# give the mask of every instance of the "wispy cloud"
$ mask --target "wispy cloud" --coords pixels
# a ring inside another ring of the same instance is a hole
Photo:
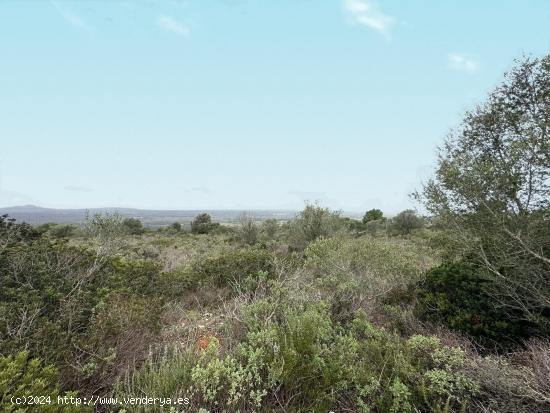
[[[452,70],[469,73],[475,73],[478,69],[478,63],[474,60],[466,55],[458,53],[449,53],[448,56],[448,60],[449,66]]]
[[[344,0],[344,7],[350,18],[353,23],[363,25],[379,32],[385,35],[388,35],[395,21],[394,17],[387,15],[380,11],[376,4],[370,0]]]
[[[60,6],[55,1],[51,1],[51,3],[64,20],[71,25],[81,30],[90,30],[90,27],[81,17],[74,13],[65,9]]]
[[[71,192],[91,192],[94,191],[90,188],[82,186],[76,185],[67,185],[69,186],[65,186],[64,189]]]
[[[157,23],[159,27],[167,31],[177,34],[181,36],[188,36],[190,33],[190,28],[187,26],[169,16],[162,15],[157,18]]]

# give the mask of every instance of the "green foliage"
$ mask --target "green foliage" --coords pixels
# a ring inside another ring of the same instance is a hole
[[[186,356],[179,355],[163,360],[154,367],[148,365],[127,379],[125,383],[135,383],[123,391],[131,393],[132,388],[142,388],[168,397],[187,393],[193,406],[211,411],[276,411],[282,404],[289,411],[386,411],[390,412],[425,411],[458,411],[467,408],[471,399],[477,393],[477,386],[464,374],[465,358],[460,349],[443,346],[437,338],[416,336],[407,341],[371,325],[362,314],[358,314],[346,331],[331,321],[328,309],[322,304],[295,306],[279,301],[275,316],[266,317],[265,306],[259,301],[245,310],[248,329],[245,339],[230,353],[221,353],[217,341],[212,341],[206,351],[194,360]]]
[[[426,279],[419,284],[417,288],[418,301],[417,310],[422,317],[432,321],[443,322],[451,328],[477,337],[492,346],[515,342],[536,332],[535,326],[527,322],[518,322],[519,314],[512,318],[502,307],[497,307],[490,293],[493,281],[482,267],[467,263],[460,262],[452,263],[443,264],[430,270],[426,275]]]
[[[382,220],[384,219],[383,212],[379,209],[371,209],[366,212],[361,221],[365,224],[372,221]]]
[[[145,339],[152,336],[158,326],[162,298],[159,294],[159,271],[157,266],[147,261],[128,262],[114,257],[99,257],[96,253],[80,247],[71,246],[66,243],[54,243],[44,237],[28,241],[22,240],[10,242],[0,253],[0,354],[12,354],[23,348],[28,349],[33,357],[38,356],[48,364],[52,363],[59,367],[63,384],[84,388],[102,377],[108,377],[112,371],[130,363],[132,358],[146,349]]]
[[[414,210],[406,210],[401,212],[392,219],[392,228],[398,233],[402,235],[406,235],[410,234],[413,230],[421,228],[424,226],[424,222],[422,218],[418,216]]]
[[[249,245],[253,245],[257,243],[259,236],[259,229],[253,216],[246,214],[242,214],[239,219],[240,224],[237,233],[240,240],[242,244]]]
[[[322,237],[327,237],[333,235],[343,228],[343,223],[340,217],[340,212],[332,211],[327,208],[323,208],[318,205],[308,204],[303,211],[300,212],[296,218],[289,223],[288,230],[288,240],[295,249],[302,250],[306,247],[308,243]]]
[[[56,413],[91,412],[92,408],[85,406],[79,406],[68,404],[58,404],[58,396],[75,397],[75,393],[61,393],[56,369],[52,366],[43,367],[38,359],[30,359],[27,352],[20,352],[13,356],[0,356],[0,411],[22,413],[33,412]],[[16,404],[11,401],[17,399],[28,402],[23,404]]]
[[[263,220],[261,227],[261,234],[268,240],[275,240],[277,236],[280,229],[280,227],[279,222],[275,219],[268,219],[264,221]]]
[[[67,238],[74,234],[76,230],[76,227],[72,225],[53,225],[48,229],[47,234],[55,238]]]
[[[168,228],[171,231],[178,233],[182,231],[182,226],[179,222],[175,222],[171,224],[170,224]]]
[[[247,249],[228,251],[221,255],[216,257],[211,257],[195,262],[192,267],[192,271],[197,281],[201,283],[213,283],[218,286],[232,285],[236,289],[244,279],[248,277],[256,277],[259,272],[265,272],[269,274],[273,271],[273,258],[267,251],[258,249],[249,248]]]
[[[159,397],[170,397],[174,399],[189,397],[192,370],[197,361],[197,355],[192,351],[183,351],[178,348],[167,348],[163,353],[147,360],[138,370],[133,371],[129,371],[114,384],[113,393],[120,398],[126,397],[127,398],[145,395],[156,395]],[[166,409],[158,404],[154,405],[136,406],[128,406],[127,410],[134,413],[166,412]]]
[[[116,214],[96,214],[91,217],[87,215],[83,228],[83,232],[86,237],[97,240],[99,242],[106,243],[115,238],[119,237],[125,233],[124,219],[119,214],[115,213]]]
[[[305,252],[306,259],[305,266],[313,277],[311,285],[319,289],[320,294],[331,303],[334,318],[344,321],[352,315],[354,310],[369,302],[383,302],[391,297],[405,294],[409,284],[418,281],[425,272],[434,265],[433,252],[410,241],[398,239],[383,239],[371,237],[364,237],[357,239],[344,239],[338,238],[322,239],[309,244]]]
[[[550,114],[548,99],[550,92],[550,54],[539,58],[525,58],[517,62],[516,66],[506,74],[504,80],[487,98],[484,102],[465,114],[462,124],[448,138],[440,150],[434,178],[428,182],[418,196],[430,212],[436,216],[453,243],[447,244],[455,255],[467,256],[486,268],[487,274],[494,278],[492,294],[499,303],[512,311],[519,308],[532,322],[548,324],[550,296],[550,142],[547,131]]]
[[[144,230],[143,224],[142,223],[139,219],[135,218],[126,218],[122,221],[122,225],[127,234],[134,235],[139,235],[143,234]]]
[[[218,226],[220,225],[212,222],[211,217],[208,213],[201,213],[194,218],[191,223],[191,229],[192,233],[197,234],[206,234],[210,232]]]
[[[0,215],[0,250],[5,247],[15,242],[31,241],[39,237],[40,233],[27,223],[15,223],[16,220],[7,216],[9,215]]]

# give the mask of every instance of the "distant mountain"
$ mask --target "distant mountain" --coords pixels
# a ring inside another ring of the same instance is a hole
[[[100,208],[78,209],[63,209],[45,208],[33,205],[16,206],[0,208],[0,215],[6,214],[19,221],[37,225],[49,222],[64,224],[78,224],[84,222],[86,214],[92,215],[100,213],[117,213],[124,217],[138,218],[146,225],[155,227],[167,225],[176,222],[186,223],[191,221],[196,215],[205,212],[212,216],[213,221],[229,223],[238,221],[240,215],[245,211],[241,210],[145,210],[130,208]],[[296,215],[296,211],[286,210],[246,210],[247,213],[254,215],[256,219],[260,221],[272,218],[286,221]]]

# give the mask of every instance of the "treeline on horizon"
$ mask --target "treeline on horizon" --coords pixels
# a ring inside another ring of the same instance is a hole
[[[550,135],[550,56],[520,59],[485,101],[466,113],[462,122],[440,146],[435,174],[413,196],[428,214],[424,218],[411,209],[387,219],[381,210],[371,209],[358,221],[317,204],[309,204],[291,221],[258,220],[244,213],[237,225],[216,224],[206,212],[195,217],[187,231],[177,222],[158,230],[147,229],[138,219],[109,214],[90,216],[82,226],[45,224],[35,227],[0,216],[0,411],[21,412],[123,411],[128,412],[184,411],[206,412],[550,412]],[[136,406],[12,405],[12,396],[72,396],[189,398],[189,406]]]

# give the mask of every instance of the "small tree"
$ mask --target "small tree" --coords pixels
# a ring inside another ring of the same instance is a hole
[[[279,224],[277,220],[275,219],[266,219],[262,224],[261,230],[267,239],[271,240],[275,239],[279,230]]]
[[[523,314],[528,314],[528,320],[550,324],[547,317],[550,301],[550,55],[537,59],[526,58],[505,76],[505,81],[489,95],[486,102],[467,112],[461,126],[449,136],[439,153],[438,165],[434,176],[417,196],[437,219],[453,241],[450,252],[481,264],[494,278],[495,293],[498,302],[512,311],[521,309]]]
[[[238,233],[240,238],[243,243],[250,245],[254,245],[258,240],[259,230],[254,217],[251,215],[244,213],[240,217],[240,225]]]
[[[90,239],[96,253],[96,257],[94,261],[94,265],[90,268],[89,273],[91,274],[101,267],[109,258],[119,253],[124,245],[123,235],[125,234],[125,227],[123,224],[123,218],[117,213],[111,214],[107,213],[105,214],[96,214],[92,217],[86,215],[85,222],[82,227],[82,231],[85,236]]]
[[[395,230],[402,235],[406,235],[411,233],[415,229],[421,228],[423,225],[423,219],[417,215],[415,211],[409,209],[399,213],[397,216],[392,219],[392,225]]]
[[[191,223],[191,229],[192,233],[197,234],[206,234],[210,232],[214,226],[212,222],[211,216],[207,213],[201,213],[195,217]]]
[[[131,235],[139,235],[143,234],[144,230],[143,224],[142,223],[139,219],[135,218],[127,218],[123,220],[122,224],[124,227],[127,233]]]
[[[178,222],[174,222],[169,226],[169,230],[170,230],[174,232],[181,232],[182,230],[182,225]]]
[[[307,204],[305,208],[298,215],[295,219],[290,222],[289,229],[289,235],[290,241],[296,249],[304,249],[308,243],[320,237],[327,237],[337,232],[343,225],[343,221],[340,216],[340,212],[330,210],[322,207],[316,204]]]
[[[363,217],[362,222],[365,224],[372,221],[385,219],[384,218],[383,213],[380,209],[371,209],[367,211]]]

